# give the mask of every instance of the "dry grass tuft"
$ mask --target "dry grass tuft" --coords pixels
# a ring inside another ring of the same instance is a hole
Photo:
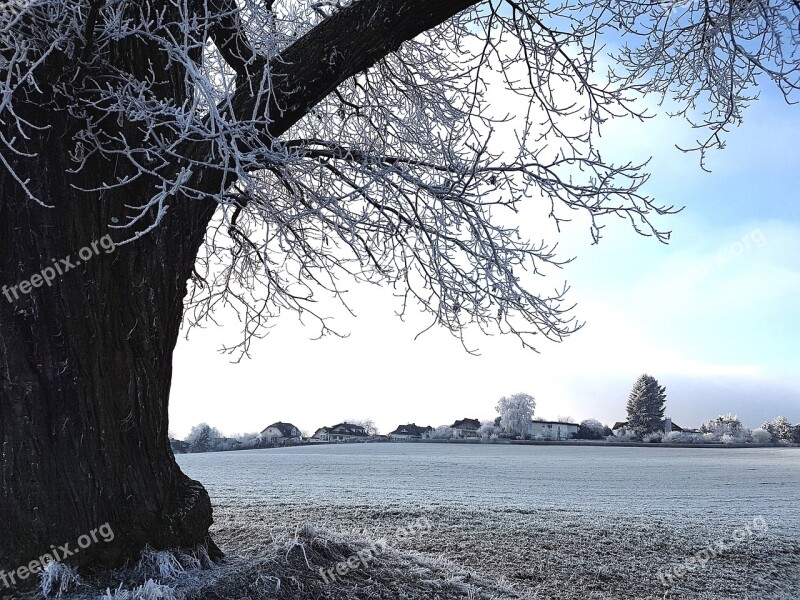
[[[215,565],[210,562],[204,549],[171,552],[146,549],[135,567],[83,577],[78,590],[58,596],[67,600],[229,600],[234,599],[251,600],[311,598],[325,600],[351,599],[392,600],[405,598],[494,600],[525,598],[507,584],[489,581],[458,567],[447,560],[398,551],[380,540],[363,537],[358,538],[303,524],[290,533],[276,536],[268,542],[256,540],[250,549],[227,557]],[[368,550],[370,559],[331,582],[320,574],[361,553],[366,557]],[[42,596],[26,595],[26,600]]]

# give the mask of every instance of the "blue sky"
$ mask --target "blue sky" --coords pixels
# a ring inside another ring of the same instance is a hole
[[[800,164],[800,107],[791,107],[765,87],[762,98],[746,112],[744,125],[727,135],[727,149],[710,154],[706,173],[700,170],[698,155],[681,153],[673,145],[691,140],[690,126],[677,119],[658,118],[647,123],[617,122],[605,128],[601,147],[606,156],[628,160],[653,158],[647,192],[666,204],[685,205],[683,213],[658,220],[660,227],[674,231],[669,246],[641,237],[620,221],[609,221],[602,243],[591,247],[586,225],[577,221],[560,236],[562,255],[579,257],[551,280],[553,288],[568,280],[579,317],[588,322],[583,330],[560,344],[541,344],[539,355],[524,349],[511,337],[478,338],[482,356],[469,356],[449,335],[437,330],[413,340],[428,321],[412,315],[403,323],[392,314],[397,305],[388,290],[357,288],[351,297],[358,317],[339,319],[339,328],[351,333],[347,339],[310,340],[317,332],[301,327],[291,314],[278,319],[270,336],[253,344],[253,358],[236,365],[215,350],[238,337],[237,325],[194,332],[188,342],[181,340],[176,351],[171,410],[171,431],[183,437],[194,424],[205,421],[228,433],[260,430],[276,420],[289,421],[308,431],[349,418],[373,418],[385,433],[401,422],[441,425],[463,417],[494,418],[496,401],[503,395],[523,390],[537,397],[537,415],[548,418],[569,415],[578,420],[592,417],[608,423],[625,418],[624,405],[632,383],[644,371],[656,376],[667,389],[667,412],[680,425],[694,427],[720,413],[737,412],[751,428],[782,413],[793,422],[800,422]]]

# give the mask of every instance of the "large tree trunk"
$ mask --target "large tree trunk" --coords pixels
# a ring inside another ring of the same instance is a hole
[[[78,537],[108,522],[115,535],[112,542],[99,541],[68,558],[68,563],[114,565],[137,554],[147,544],[157,547],[190,547],[207,540],[212,508],[206,490],[180,472],[170,449],[167,432],[172,355],[181,322],[186,283],[214,205],[209,202],[190,215],[176,206],[169,216],[171,227],[157,230],[143,243],[120,246],[109,252],[96,243],[99,254],[84,262],[77,253],[109,233],[107,226],[123,199],[76,192],[72,184],[97,183],[65,175],[70,140],[53,133],[67,126],[48,113],[51,128],[27,146],[39,154],[36,160],[16,160],[17,173],[30,182],[38,197],[55,206],[47,209],[29,200],[5,170],[0,170],[0,285],[8,286],[0,297],[0,535],[0,568],[8,572],[66,543],[75,551]],[[77,266],[27,294],[10,288],[59,261],[67,258]],[[125,196],[134,199],[136,191],[128,188]]]
[[[107,225],[128,215],[123,205],[145,203],[154,193],[154,181],[140,180],[120,190],[90,193],[78,192],[129,175],[117,162],[97,161],[79,175],[68,175],[74,133],[83,126],[51,107],[41,108],[35,95],[21,97],[15,113],[43,129],[17,145],[36,158],[4,153],[4,157],[49,209],[30,200],[6,169],[0,167],[0,287],[0,355],[0,571],[9,572],[65,545],[73,553],[79,539],[107,523],[115,535],[112,542],[98,541],[64,558],[69,564],[115,565],[136,556],[143,547],[185,547],[207,542],[212,510],[206,490],[179,471],[167,441],[168,407],[173,351],[181,323],[186,284],[216,204],[211,198],[233,182],[232,171],[194,167],[191,187],[208,192],[207,201],[172,197],[166,219],[143,239],[82,261],[77,253],[110,233]],[[367,68],[411,38],[476,2],[472,0],[361,0],[334,14],[263,68],[272,70],[272,93],[254,96],[249,85],[241,85],[232,99],[233,113],[247,115],[269,109],[274,119],[264,137],[278,138],[346,78]],[[181,104],[188,91],[163,50],[135,40],[112,56],[104,57],[141,79],[159,73],[155,91]],[[178,148],[173,173],[191,161],[206,162],[213,151],[213,142],[188,140]],[[10,289],[57,264],[64,269],[63,259],[77,266],[29,292]],[[0,121],[0,132],[8,139],[20,137],[12,124]],[[136,130],[123,123],[128,141],[136,139]],[[69,62],[63,59],[54,69],[70,69]],[[129,229],[115,235],[130,236]],[[261,71],[252,80],[261,81]]]

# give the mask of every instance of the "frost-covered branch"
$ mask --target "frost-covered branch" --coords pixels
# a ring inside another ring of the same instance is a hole
[[[120,0],[32,0],[0,14],[0,163],[13,174],[20,161],[36,160],[25,144],[29,136],[50,128],[69,138],[72,149],[63,166],[76,191],[108,203],[109,225],[124,243],[148,244],[147,234],[164,227],[178,236],[207,234],[190,300],[190,319],[212,318],[222,306],[234,307],[244,322],[243,350],[285,308],[316,317],[323,333],[328,332],[327,315],[313,309],[320,292],[346,301],[347,281],[390,282],[405,307],[420,307],[458,336],[471,323],[486,331],[512,332],[530,346],[535,333],[558,341],[579,327],[565,301],[566,286],[552,290],[537,277],[562,264],[545,232],[534,242],[514,222],[521,207],[531,206],[557,226],[577,213],[586,216],[596,242],[609,215],[624,218],[641,234],[668,239],[651,218],[674,210],[655,203],[640,190],[648,177],[640,163],[611,164],[602,158],[595,143],[601,125],[614,117],[646,118],[634,101],[650,91],[669,97],[688,118],[700,111],[711,138],[697,144],[702,150],[718,142],[727,125],[738,122],[758,76],[770,77],[791,101],[797,88],[798,6],[791,2],[618,2],[544,3],[527,0],[359,0],[348,3],[235,0],[159,2]],[[610,74],[599,73],[599,63],[608,60],[602,35],[622,29],[630,39]],[[32,200],[40,202],[34,182],[16,178]],[[35,119],[41,105],[56,116],[46,124]],[[183,217],[169,221],[178,206]]]
[[[800,85],[800,3],[794,0],[690,0],[679,2],[644,2],[624,0],[618,3],[618,23],[633,40],[619,52],[619,61],[625,73],[621,76],[626,86],[645,94],[655,93],[675,105],[674,114],[687,117],[697,129],[709,133],[692,148],[703,153],[712,148],[724,148],[724,133],[742,121],[744,108],[757,98],[756,88],[762,83],[772,82],[790,103],[796,102]]]

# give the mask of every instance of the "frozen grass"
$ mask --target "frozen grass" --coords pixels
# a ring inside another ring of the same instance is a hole
[[[75,588],[80,584],[80,580],[74,568],[58,562],[51,562],[46,565],[40,576],[42,594],[46,596],[62,597],[67,592]]]
[[[252,541],[216,565],[205,564],[201,561],[187,565],[186,557],[196,554],[145,551],[136,567],[83,578],[77,591],[59,596],[67,600],[181,600],[196,599],[219,600],[240,599],[244,600],[313,598],[322,600],[422,598],[431,599],[467,598],[479,600],[524,598],[509,585],[486,580],[441,558],[400,552],[390,547],[370,559],[365,567],[353,570],[345,577],[338,577],[336,582],[326,582],[320,575],[320,569],[326,570],[375,545],[378,540],[345,535],[305,525],[284,533],[259,539],[267,530],[256,525],[246,538]],[[30,594],[24,598],[42,597]]]
[[[730,540],[737,526],[720,520],[678,522],[634,514],[625,517],[597,516],[574,511],[441,505],[437,506],[316,506],[284,504],[239,512],[233,507],[217,510],[216,538],[241,552],[258,554],[264,550],[246,539],[255,527],[266,533],[296,527],[310,518],[349,539],[369,529],[374,537],[391,537],[396,529],[423,516],[431,522],[433,529],[397,543],[398,551],[447,560],[459,566],[467,581],[501,581],[507,591],[513,588],[517,597],[546,599],[591,600],[625,599],[630,600],[683,599],[691,600],[800,599],[800,543],[796,526],[773,522],[763,536],[753,537],[710,560],[706,565],[665,586],[658,577],[658,571],[681,563],[717,540]],[[465,594],[445,597],[468,598]]]
[[[124,589],[123,584],[113,591],[107,590],[105,595],[101,596],[103,600],[175,600],[181,596],[176,595],[176,591],[172,586],[160,584],[152,580],[148,580],[143,584],[132,589]]]
[[[213,568],[213,564],[205,547],[199,547],[190,552],[182,551],[169,552],[165,551],[158,551],[148,548],[143,551],[136,569],[139,574],[147,576],[152,574],[162,580],[169,581],[178,579],[188,571]]]
[[[507,599],[520,598],[582,600],[654,600],[658,599],[717,600],[735,599],[784,600],[800,598],[800,543],[778,526],[734,547],[665,587],[656,573],[677,564],[717,540],[730,538],[731,532],[716,521],[689,526],[637,516],[597,520],[572,511],[493,509],[473,507],[303,506],[285,504],[241,511],[218,508],[214,536],[229,555],[216,566],[202,559],[203,551],[176,553],[146,551],[135,567],[80,580],[80,588],[61,597],[71,600],[297,599]],[[390,546],[333,583],[326,583],[319,574],[374,546],[379,539],[386,539]],[[395,531],[424,516],[433,528],[398,541]],[[309,517],[322,525],[308,525]]]
[[[62,597],[72,600],[307,599],[490,599],[523,598],[577,600],[800,600],[800,526],[797,500],[800,490],[800,451],[722,450],[711,453],[607,449],[519,450],[430,449],[399,445],[395,449],[327,448],[303,452],[260,452],[186,457],[189,474],[206,483],[215,505],[214,538],[228,557],[214,566],[203,551],[168,553],[147,550],[132,568],[70,581]],[[763,535],[745,541],[665,585],[657,573],[680,564],[761,514],[768,526]],[[319,573],[371,547],[384,538],[391,547],[332,583],[325,583]],[[396,531],[423,517],[433,529],[398,540]],[[49,597],[55,597],[66,574],[51,573]]]

